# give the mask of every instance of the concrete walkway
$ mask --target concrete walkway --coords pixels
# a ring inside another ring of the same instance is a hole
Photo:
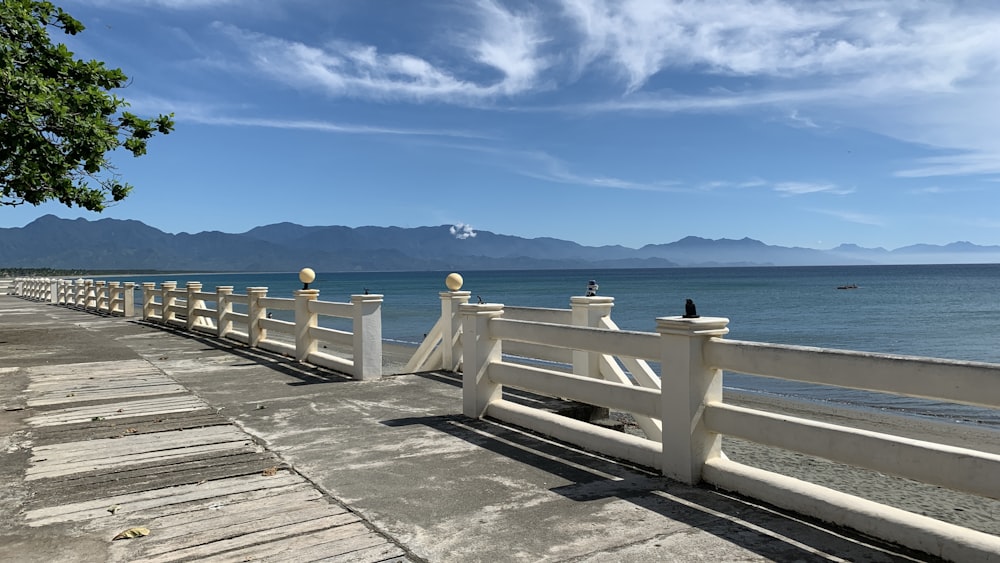
[[[506,425],[461,417],[460,385],[453,373],[399,375],[372,382],[359,382],[232,343],[170,331],[140,323],[0,295],[0,561],[175,561],[179,560],[274,561],[921,561],[932,559],[781,512],[719,491],[680,485],[655,474],[550,441]],[[149,529],[145,537],[113,541],[114,534],[134,526]]]

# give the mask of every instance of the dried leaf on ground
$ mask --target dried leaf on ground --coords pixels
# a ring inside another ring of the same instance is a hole
[[[262,471],[263,476],[272,476],[276,475],[278,471],[278,467],[270,467],[265,469]]]
[[[116,514],[122,507],[119,505],[113,505],[107,509],[112,515]]]
[[[130,539],[149,535],[150,531],[148,528],[142,527],[134,527],[123,531],[116,535],[112,540],[112,541],[124,539]]]

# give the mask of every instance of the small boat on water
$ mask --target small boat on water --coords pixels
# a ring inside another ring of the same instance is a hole
[[[856,284],[847,284],[849,285],[845,285],[837,286],[837,289],[840,290],[857,289],[860,287]]]

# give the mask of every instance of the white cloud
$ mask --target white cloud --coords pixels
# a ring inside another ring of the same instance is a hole
[[[962,12],[950,2],[809,2],[766,0],[709,0],[701,2],[674,2],[659,0],[562,0],[563,10],[581,35],[583,59],[623,68],[630,91],[638,89],[654,75],[667,70],[691,70],[724,76],[765,76],[777,78],[844,77],[855,83],[865,80],[870,88],[920,87],[926,89],[950,90],[958,81],[973,76],[996,61],[1000,39],[995,32],[998,14]]]
[[[854,189],[841,188],[833,184],[822,184],[803,182],[781,182],[773,185],[774,190],[786,196],[799,195],[818,193],[827,193],[837,195],[847,195],[853,193]]]
[[[231,5],[237,5],[245,2],[245,0],[75,0],[82,3],[99,6],[107,6],[120,8],[153,6],[179,10],[196,9],[211,7]]]
[[[543,151],[517,151],[488,149],[480,147],[476,148],[468,147],[479,152],[488,152],[498,155],[503,165],[513,168],[516,173],[526,177],[556,183],[619,190],[666,192],[688,191],[675,181],[667,180],[644,182],[606,175],[586,174],[572,169],[566,162]]]
[[[378,125],[341,123],[323,120],[281,119],[277,118],[237,116],[233,113],[245,113],[253,108],[231,106],[198,102],[180,101],[148,96],[129,97],[131,109],[140,113],[174,113],[176,121],[224,126],[295,130],[305,130],[344,134],[437,137],[487,140],[491,137],[475,132],[449,129],[417,129],[393,127]]]
[[[791,0],[708,0],[701,2],[674,2],[663,0],[561,0],[565,16],[572,22],[580,41],[578,67],[604,68],[622,76],[625,97],[580,105],[577,109],[593,111],[682,112],[732,112],[770,108],[808,128],[820,121],[864,129],[908,142],[951,150],[951,154],[899,171],[899,176],[912,177],[1000,173],[1000,114],[994,110],[1000,89],[1000,12],[991,4],[941,1],[907,2],[811,2]],[[691,83],[692,72],[700,78]]]
[[[884,220],[880,217],[874,215],[849,211],[824,209],[816,209],[815,212],[831,216],[846,222],[879,227],[885,226]]]
[[[450,227],[449,231],[451,235],[460,240],[464,240],[470,238],[475,238],[477,234],[471,225],[459,222]]]
[[[550,64],[538,52],[544,40],[533,15],[515,13],[490,0],[481,0],[475,4],[478,26],[474,31],[458,37],[454,52],[462,62],[451,69],[410,53],[380,51],[379,46],[335,40],[324,45],[312,45],[244,30],[227,24],[216,23],[215,27],[228,36],[245,51],[256,69],[293,87],[319,89],[334,96],[470,103],[518,94],[536,88],[539,74]],[[489,81],[480,78],[473,72],[462,74],[463,65],[488,70],[499,77]]]
[[[289,120],[261,118],[195,116],[190,121],[207,124],[218,125],[257,127],[281,129],[321,131],[334,133],[376,135],[427,136],[433,136],[482,139],[488,138],[477,133],[457,130],[411,129],[376,126],[369,125],[341,124],[327,121],[309,120]]]

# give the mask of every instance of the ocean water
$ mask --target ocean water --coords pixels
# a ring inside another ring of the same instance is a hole
[[[705,268],[533,271],[461,271],[472,298],[514,306],[568,308],[570,296],[584,295],[589,279],[600,283],[599,295],[615,297],[612,319],[624,330],[654,331],[656,317],[683,314],[685,298],[695,300],[700,315],[730,318],[728,338],[753,341],[1000,363],[1000,265],[959,265]],[[444,290],[445,272],[370,272],[362,273],[319,273],[311,287],[320,290],[320,300],[347,301],[352,293],[384,293],[383,332],[385,339],[416,345],[432,327],[440,312],[439,292]],[[1000,427],[1000,411],[787,382],[727,373],[724,380],[728,390],[767,394],[804,400],[883,410]],[[234,285],[238,294],[251,286],[269,287],[268,296],[288,297],[300,286],[295,272],[260,274],[214,274],[128,277],[133,281],[201,281],[208,292],[218,285]],[[842,290],[836,287],[855,283],[858,289]],[[275,312],[277,319],[287,314]]]

